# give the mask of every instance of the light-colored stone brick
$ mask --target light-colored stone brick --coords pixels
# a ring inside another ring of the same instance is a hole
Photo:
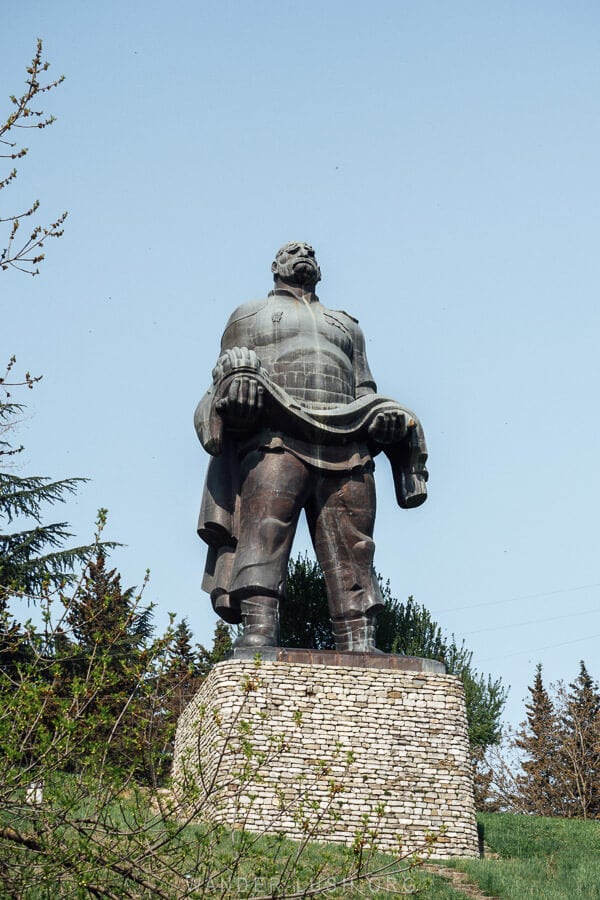
[[[464,697],[460,679],[448,675],[333,666],[233,660],[216,665],[180,718],[177,731],[173,772],[174,788],[182,806],[227,825],[257,832],[285,832],[289,838],[304,839],[309,831],[316,840],[335,840],[350,844],[365,825],[376,832],[375,844],[382,850],[397,851],[399,834],[405,851],[421,849],[430,833],[439,834],[432,857],[475,856],[478,851]]]

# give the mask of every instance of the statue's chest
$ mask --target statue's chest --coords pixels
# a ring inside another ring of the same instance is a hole
[[[320,347],[324,349],[328,346],[337,348],[350,357],[352,353],[352,340],[349,332],[340,320],[319,304],[292,300],[283,300],[267,304],[258,314],[255,321],[255,342],[257,349],[262,346],[283,349],[284,345],[292,344],[299,348],[304,344],[308,353]]]

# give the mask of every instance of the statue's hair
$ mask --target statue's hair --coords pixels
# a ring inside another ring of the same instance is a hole
[[[302,243],[314,250],[307,242],[303,241],[296,240],[294,241],[289,241],[280,247],[276,254],[275,259],[279,258],[284,252],[287,252],[288,248]]]

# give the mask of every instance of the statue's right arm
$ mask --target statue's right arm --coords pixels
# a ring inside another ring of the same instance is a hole
[[[266,300],[262,300],[245,303],[236,308],[229,318],[224,330],[221,342],[221,354],[234,347],[246,347],[254,350],[254,322],[256,313],[265,305]]]
[[[264,304],[263,300],[244,304],[232,313],[225,328],[221,342],[221,352],[213,373],[214,394],[212,406],[213,413],[221,418],[225,427],[234,432],[248,432],[255,427],[262,413],[264,389],[247,370],[260,371],[260,361],[254,349],[253,327],[255,314]],[[239,376],[235,375],[236,368],[243,369]],[[233,373],[233,377],[228,379],[227,384],[222,382]]]
[[[214,385],[211,386],[197,405],[194,415],[194,426],[198,437],[204,449],[212,455],[220,455],[222,444],[222,422],[220,417],[214,407]]]

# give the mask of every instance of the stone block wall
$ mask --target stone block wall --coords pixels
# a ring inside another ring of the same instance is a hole
[[[351,844],[367,835],[379,849],[391,852],[424,851],[432,834],[436,836],[431,857],[477,856],[478,848],[463,688],[459,678],[444,674],[270,661],[230,660],[216,666],[180,718],[177,729],[173,775],[175,794],[184,807],[227,825],[265,833],[284,832],[289,838],[335,841]]]

